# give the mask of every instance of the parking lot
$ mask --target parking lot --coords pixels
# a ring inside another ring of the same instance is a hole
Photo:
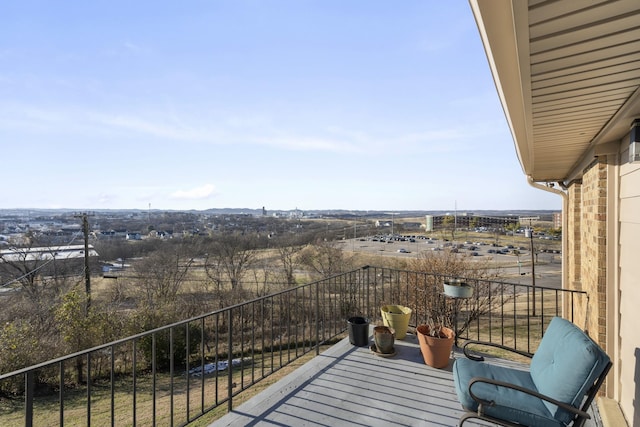
[[[453,252],[465,257],[474,262],[483,262],[500,269],[501,275],[505,281],[524,284],[533,284],[531,260],[530,241],[521,239],[510,239],[506,236],[502,236],[496,244],[495,239],[487,239],[486,235],[473,239],[475,233],[468,233],[468,240],[458,241],[450,241],[440,237],[416,236],[411,235],[401,236],[375,236],[344,240],[342,245],[343,249],[374,254],[385,257],[391,256],[395,257],[414,258],[425,256],[425,253],[438,254],[446,251]],[[549,243],[540,239],[533,239],[536,259],[534,269],[536,286],[561,287],[561,269],[562,257],[559,249],[560,242]]]

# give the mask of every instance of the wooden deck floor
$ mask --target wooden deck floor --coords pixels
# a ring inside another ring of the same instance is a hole
[[[392,357],[381,357],[373,353],[366,347],[353,347],[346,338],[289,375],[246,402],[215,422],[210,426],[324,426],[328,427],[343,426],[456,426],[462,410],[455,394],[451,369],[452,363],[446,369],[435,369],[424,364],[416,337],[408,334],[406,338],[395,342],[396,355]],[[591,422],[588,426],[593,427],[599,423]],[[462,357],[458,352],[454,352],[454,357]]]

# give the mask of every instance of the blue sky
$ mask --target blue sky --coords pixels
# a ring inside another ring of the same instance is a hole
[[[256,0],[204,1],[36,1],[5,2],[0,12],[0,163],[4,180],[0,208],[145,209],[195,209],[219,208],[413,210],[561,209],[560,197],[529,187],[520,167],[470,8],[466,1],[411,1]]]

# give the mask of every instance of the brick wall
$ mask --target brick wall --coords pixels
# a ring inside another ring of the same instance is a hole
[[[568,273],[568,282],[570,289],[578,290],[582,290],[581,277],[581,255],[580,248],[581,212],[582,198],[581,194],[582,184],[581,180],[570,184],[568,191],[569,199],[567,215],[567,230],[563,230],[567,238],[567,251],[568,251],[566,268]]]
[[[586,327],[591,337],[606,351],[606,236],[607,226],[606,222],[607,184],[607,165],[602,161],[596,161],[585,170],[581,181],[572,183],[569,188],[567,251],[568,286],[572,289],[586,291],[589,295],[589,305],[580,307],[575,319],[580,327]],[[586,324],[580,324],[586,316]]]

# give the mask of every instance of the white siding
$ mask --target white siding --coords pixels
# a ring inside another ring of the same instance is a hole
[[[620,167],[620,194],[619,227],[620,237],[619,241],[620,301],[620,365],[619,370],[613,369],[620,375],[619,380],[621,385],[620,404],[629,424],[635,426],[640,425],[640,408],[634,406],[640,405],[640,331],[637,326],[640,322],[640,312],[638,304],[640,300],[640,166],[625,164]]]

